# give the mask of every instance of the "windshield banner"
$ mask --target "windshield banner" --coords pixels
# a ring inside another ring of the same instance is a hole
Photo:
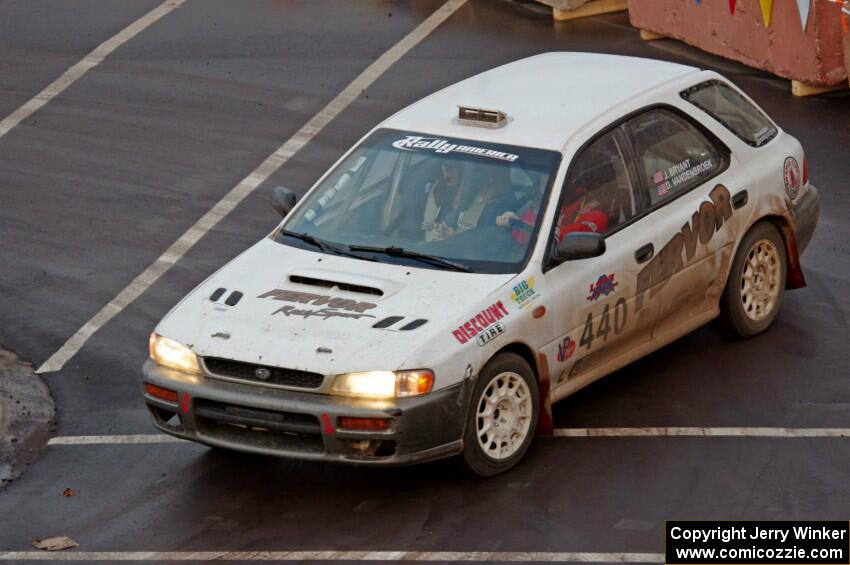
[[[392,147],[408,151],[427,150],[442,154],[455,153],[459,153],[475,155],[512,162],[516,161],[519,157],[518,155],[481,147],[452,143],[444,139],[429,137],[425,137],[414,135],[407,135],[404,139],[400,139],[392,143]]]

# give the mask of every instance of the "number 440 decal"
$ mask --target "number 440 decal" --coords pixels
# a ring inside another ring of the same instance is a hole
[[[621,333],[625,326],[627,321],[627,304],[625,298],[620,297],[613,308],[613,316],[612,316],[610,304],[606,304],[599,318],[598,325],[594,334],[593,321],[593,313],[588,314],[579,345],[589,349],[596,338],[600,338],[607,342],[608,335],[613,331],[614,335]]]

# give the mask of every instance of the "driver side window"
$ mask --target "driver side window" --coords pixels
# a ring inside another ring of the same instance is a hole
[[[583,150],[575,160],[564,188],[557,227],[558,242],[571,232],[593,232],[607,234],[628,221],[640,211],[632,180],[627,172],[625,152],[622,140],[614,130],[605,134]]]

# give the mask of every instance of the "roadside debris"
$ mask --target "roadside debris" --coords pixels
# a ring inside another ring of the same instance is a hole
[[[66,536],[59,536],[42,540],[37,538],[32,542],[34,547],[42,550],[51,551],[56,551],[80,546],[77,542]]]
[[[61,494],[65,497],[72,497],[75,495],[75,491],[71,488],[65,488]]]

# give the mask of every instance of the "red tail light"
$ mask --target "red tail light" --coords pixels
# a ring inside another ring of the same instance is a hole
[[[809,182],[809,166],[808,159],[804,154],[803,164],[802,179],[802,183],[805,187]]]

